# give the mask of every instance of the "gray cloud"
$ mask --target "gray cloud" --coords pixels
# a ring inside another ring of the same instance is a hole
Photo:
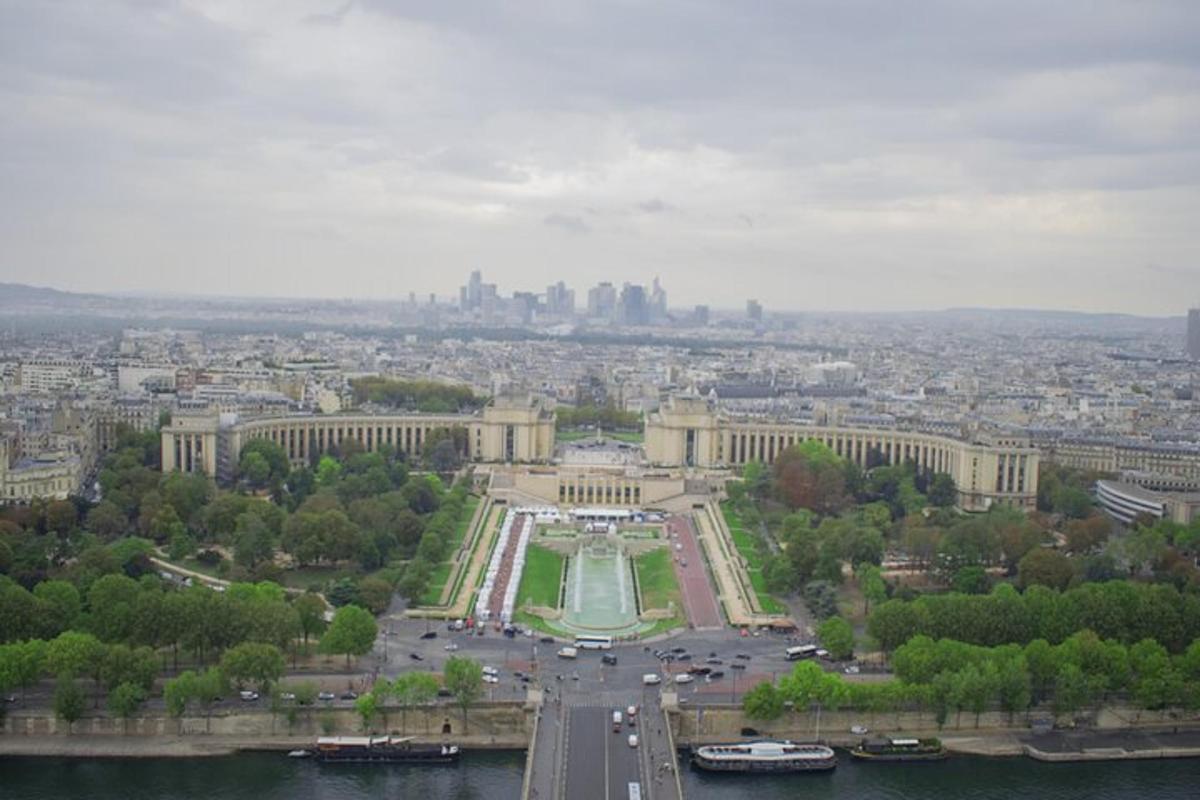
[[[679,303],[742,304],[729,290],[729,275],[746,296],[787,298],[800,277],[814,277],[797,303],[810,308],[874,308],[1017,304],[1167,313],[1194,294],[1200,181],[1200,10],[1192,0],[1097,0],[1086,7],[1033,0],[934,0],[916,5],[873,0],[732,4],[708,0],[613,6],[574,0],[498,4],[301,0],[280,5],[143,0],[105,4],[14,1],[0,4],[0,280],[30,280],[69,288],[344,295],[348,284],[451,293],[468,267],[480,266],[506,289],[545,285],[548,278],[567,277],[580,289],[595,280],[627,280],[653,268]],[[241,282],[213,288],[213,264]],[[399,252],[414,271],[396,275]]]
[[[553,213],[545,217],[543,221],[545,225],[556,227],[573,234],[581,234],[590,232],[591,228],[581,217],[577,216],[558,213]]]

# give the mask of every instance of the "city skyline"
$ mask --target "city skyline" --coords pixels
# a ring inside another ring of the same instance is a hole
[[[1099,3],[1080,15],[1072,6],[934,4],[915,14],[874,2],[814,9],[778,7],[752,15],[716,4],[617,10],[572,3],[502,13],[487,9],[426,8],[326,1],[281,6],[200,4],[115,6],[103,14],[80,13],[72,5],[10,4],[3,11],[1,58],[11,95],[1,122],[5,249],[0,278],[82,291],[357,298],[453,295],[462,274],[481,267],[500,285],[540,289],[560,278],[575,286],[662,278],[678,306],[743,304],[756,296],[770,309],[898,311],[967,306],[1174,314],[1195,297],[1200,248],[1191,230],[1197,207],[1198,16],[1187,3]],[[733,276],[741,297],[718,304]]]

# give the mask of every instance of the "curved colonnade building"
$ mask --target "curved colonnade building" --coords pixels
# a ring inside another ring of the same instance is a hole
[[[713,410],[703,398],[677,395],[645,421],[645,457],[652,467],[718,470],[752,461],[772,462],[787,447],[812,438],[825,443],[839,455],[866,467],[912,461],[920,470],[950,473],[958,487],[960,508],[980,512],[999,502],[1030,510],[1036,506],[1038,451],[1022,440],[965,441],[937,434],[889,429],[830,427],[732,418]],[[460,427],[468,432],[464,458],[482,463],[549,463],[554,456],[555,416],[534,395],[516,399],[501,399],[474,415],[386,414],[282,415],[241,420],[213,412],[174,415],[170,426],[162,430],[163,471],[201,472],[223,479],[231,479],[242,445],[254,438],[266,438],[282,447],[294,464],[302,464],[344,441],[354,440],[369,452],[386,445],[415,458],[433,430]],[[564,502],[628,505],[651,501],[659,492],[644,491],[633,471],[604,469],[566,471],[540,493]],[[670,482],[683,486],[681,473]]]
[[[1026,440],[1011,437],[982,441],[968,441],[937,434],[903,430],[818,426],[751,419],[735,419],[713,410],[702,397],[676,396],[646,420],[645,447],[648,460],[654,464],[704,468],[737,466],[750,461],[773,462],[777,455],[790,446],[806,440],[820,440],[841,456],[864,468],[912,461],[922,471],[950,473],[958,489],[958,505],[968,511],[982,511],[999,502],[1030,510],[1036,507],[1039,455]]]
[[[162,429],[162,471],[196,472],[230,479],[244,443],[256,438],[265,438],[280,446],[295,465],[304,464],[346,441],[353,440],[370,453],[386,445],[413,458],[420,455],[433,430],[461,428],[466,431],[466,446],[460,455],[469,460],[485,462],[548,462],[553,452],[555,429],[554,415],[534,395],[526,397],[498,399],[477,414],[433,414],[415,413],[383,414],[354,413],[323,415],[283,415],[243,419],[213,410],[200,413],[175,413],[169,426]]]

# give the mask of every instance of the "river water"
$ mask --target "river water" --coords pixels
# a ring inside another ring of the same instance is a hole
[[[4,800],[59,800],[70,797],[91,800],[368,800],[415,798],[419,800],[503,800],[519,797],[524,767],[523,753],[469,753],[459,765],[427,767],[360,765],[321,766],[314,763],[292,761],[275,754],[245,754],[223,758],[172,760],[83,760],[0,758],[0,797]],[[835,798],[842,800],[987,800],[998,798],[1073,800],[1178,800],[1200,798],[1200,759],[1080,764],[1044,764],[1024,759],[985,759],[964,757],[933,764],[858,764],[844,757],[835,772],[820,775],[752,776],[711,775],[686,769],[682,778],[688,800],[781,800]]]

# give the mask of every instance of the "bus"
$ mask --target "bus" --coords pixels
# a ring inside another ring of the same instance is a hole
[[[819,648],[815,645],[802,645],[800,646],[790,647],[785,650],[786,660],[792,661],[815,657]]]
[[[611,649],[613,644],[613,640],[612,636],[590,635],[581,634],[576,636],[574,644],[576,648],[583,649],[606,650]]]

